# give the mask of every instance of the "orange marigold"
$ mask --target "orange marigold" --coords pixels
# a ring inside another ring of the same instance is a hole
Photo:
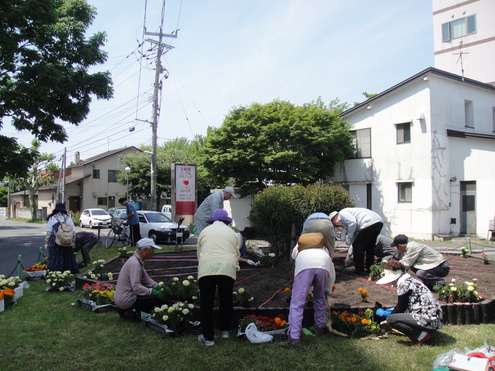
[[[287,292],[291,290],[289,287],[288,287],[283,290],[286,292]]]
[[[367,295],[368,291],[365,289],[364,288],[361,292],[362,295]]]
[[[369,321],[365,318],[364,317],[361,321],[362,324],[365,325],[369,324]]]
[[[361,288],[360,286],[357,290],[360,292],[363,290],[362,286]]]

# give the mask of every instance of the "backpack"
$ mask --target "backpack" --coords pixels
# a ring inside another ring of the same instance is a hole
[[[56,232],[55,233],[55,243],[60,246],[68,247],[72,246],[73,241],[74,237],[74,232],[71,225],[67,222],[68,217],[67,217],[62,221],[61,221],[57,218],[56,217],[57,220],[60,224]]]

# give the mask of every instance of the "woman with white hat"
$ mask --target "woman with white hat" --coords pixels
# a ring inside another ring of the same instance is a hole
[[[442,310],[440,305],[431,292],[425,285],[405,272],[405,268],[403,264],[396,260],[391,260],[384,265],[384,275],[381,279],[377,281],[377,284],[392,284],[396,283],[398,298],[398,302],[393,312],[387,318],[386,322],[393,328],[403,333],[411,339],[415,345],[420,345],[427,341],[431,338],[430,331],[442,328]]]

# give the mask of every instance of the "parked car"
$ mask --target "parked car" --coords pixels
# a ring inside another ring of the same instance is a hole
[[[81,213],[79,221],[79,227],[89,226],[91,228],[98,227],[96,228],[105,227],[110,227],[111,221],[111,216],[104,209],[98,208],[93,208],[89,209],[86,209]]]
[[[157,211],[147,211],[139,210],[137,212],[140,224],[140,232],[142,237],[148,237],[157,242],[175,242],[184,243],[190,235],[189,227],[181,225],[180,228],[177,222],[172,221],[169,217],[162,213]]]

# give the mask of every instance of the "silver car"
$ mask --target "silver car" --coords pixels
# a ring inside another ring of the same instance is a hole
[[[164,214],[157,211],[150,211],[138,210],[137,212],[140,224],[140,231],[141,237],[148,237],[157,242],[165,242],[163,243],[173,242],[184,243],[190,235],[189,227],[183,225],[179,225]]]

